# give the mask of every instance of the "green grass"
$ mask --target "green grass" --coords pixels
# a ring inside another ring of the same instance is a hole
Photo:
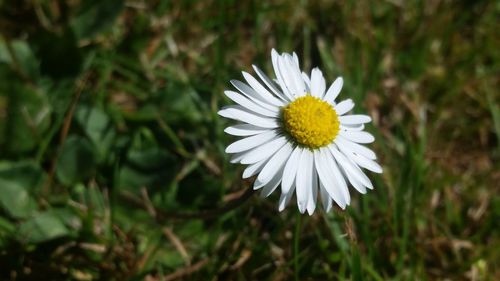
[[[498,85],[499,55],[498,24],[499,4],[491,1],[203,1],[0,1],[0,195],[0,280],[94,280],[499,280],[500,159],[500,119]],[[357,112],[366,112],[375,119],[368,129],[378,139],[372,146],[385,170],[382,175],[370,175],[376,189],[363,196],[352,191],[353,203],[346,211],[316,212],[313,216],[299,215],[294,203],[281,213],[277,212],[278,194],[263,199],[247,190],[253,181],[241,179],[242,166],[230,164],[223,150],[233,139],[222,132],[229,123],[215,114],[220,107],[231,102],[222,95],[232,79],[240,79],[242,70],[252,73],[252,63],[271,73],[270,48],[288,52],[296,51],[304,68],[320,67],[329,82],[341,75],[345,81],[341,97],[355,100]]]

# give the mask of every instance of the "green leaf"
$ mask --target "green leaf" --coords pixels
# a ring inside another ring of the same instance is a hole
[[[185,122],[194,123],[200,122],[203,118],[203,115],[195,100],[196,92],[190,87],[177,83],[169,83],[165,89],[159,91],[158,102],[159,106],[158,110],[163,113],[164,120],[168,120],[169,124],[180,124],[185,125]]]
[[[36,209],[36,204],[34,200],[30,195],[26,188],[19,182],[11,180],[7,180],[0,178],[0,206],[11,216],[15,218],[23,218],[27,217],[33,213]]]
[[[93,143],[97,151],[98,155],[99,161],[103,160],[107,154],[114,140],[116,133],[108,116],[104,111],[95,107],[82,106],[78,108],[78,109],[75,115],[77,121],[82,127],[86,134]]]
[[[124,6],[124,1],[120,0],[108,0],[106,1],[94,0],[92,1],[84,1],[77,15],[71,20],[71,26],[79,39],[89,38],[99,33],[112,24],[121,12]]]
[[[48,212],[38,213],[33,217],[20,225],[18,230],[19,234],[19,240],[34,243],[38,243],[50,240],[56,238],[68,235],[70,232],[60,217],[58,213],[51,211],[46,211]]]
[[[82,226],[81,218],[75,214],[73,210],[69,208],[56,208],[49,211],[53,216],[58,218],[67,228],[67,229],[71,231],[80,230]]]
[[[8,64],[14,69],[18,68],[22,73],[33,80],[37,80],[39,77],[39,63],[33,53],[30,47],[27,42],[20,40],[13,40],[9,43],[11,50],[10,52],[6,41],[0,38],[0,62]]]
[[[90,186],[85,188],[83,194],[82,194],[85,201],[84,200],[86,206],[88,206],[93,214],[104,215],[106,210],[106,201],[102,191],[94,186]]]
[[[0,149],[5,151],[10,155],[14,155],[27,152],[33,149],[41,137],[49,129],[51,107],[44,92],[39,89],[28,85],[21,80],[19,76],[5,65],[0,63],[0,76],[5,81],[9,81],[9,83],[0,83],[0,110],[6,114],[6,118],[0,118]]]
[[[133,149],[128,152],[126,164],[120,171],[120,185],[125,188],[136,189],[140,187],[164,187],[169,185],[175,174],[177,167],[175,160],[168,152],[157,147],[149,147],[151,148],[137,149]]]
[[[91,176],[95,170],[95,163],[96,165],[94,149],[91,143],[86,139],[76,136],[70,136],[63,145],[57,162],[56,171],[57,178],[65,185],[71,185],[84,180]]]
[[[0,248],[4,247],[10,242],[9,239],[15,232],[16,228],[15,225],[6,219],[0,216]]]
[[[14,224],[13,224],[9,221],[2,217],[0,217],[0,234],[5,233],[7,233],[14,232],[15,228]]]
[[[34,162],[20,162],[16,163],[6,162],[0,162],[0,205],[11,217],[18,218],[24,218],[32,214],[36,207],[36,203],[31,195],[32,192],[36,192],[38,188],[42,186],[45,178],[44,172]]]
[[[30,192],[35,191],[41,187],[44,181],[46,176],[44,172],[36,163],[29,161],[21,162],[0,162],[0,179],[17,182]]]

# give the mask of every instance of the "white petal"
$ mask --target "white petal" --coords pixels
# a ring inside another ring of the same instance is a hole
[[[280,212],[284,210],[284,209],[289,203],[292,197],[295,190],[295,184],[293,183],[288,193],[283,193],[282,191],[279,201],[279,210]]]
[[[291,144],[287,142],[268,162],[258,176],[258,179],[262,182],[266,182],[270,180],[274,175],[278,173],[281,178],[285,164],[290,157],[293,150],[293,148]]]
[[[300,68],[299,64],[299,60],[297,55],[294,51],[293,53],[293,60],[297,67]]]
[[[350,159],[354,161],[355,163],[364,168],[376,173],[382,173],[383,171],[382,167],[379,164],[372,160],[360,155],[356,154],[350,154]]]
[[[230,163],[238,163],[242,160],[246,153],[244,152],[239,152],[241,153],[236,153],[231,155],[230,159]]]
[[[321,181],[319,181],[320,189],[320,195],[323,207],[324,207],[325,212],[329,212],[332,206],[332,202],[331,198],[326,189]]]
[[[294,184],[296,176],[299,161],[301,153],[302,153],[302,148],[298,147],[296,147],[291,154],[286,163],[283,174],[283,178],[281,186],[282,190],[282,193],[288,193],[292,185]]]
[[[365,186],[369,187],[370,189],[374,187],[373,186],[367,176],[353,163],[347,158],[339,151],[337,149],[334,145],[330,145],[329,147],[328,145],[329,150],[331,151],[338,163],[344,170],[347,174],[352,184],[351,178],[354,178],[360,182]],[[361,190],[357,190],[362,193],[366,192],[366,190]]]
[[[355,153],[363,156],[369,159],[375,160],[376,158],[376,154],[370,149],[366,147],[353,142],[346,139],[342,136],[338,135],[334,141],[337,145],[340,150],[346,154],[347,154],[347,152],[351,153]]]
[[[253,67],[255,71],[260,78],[273,93],[278,97],[283,100],[287,102],[288,102],[292,101],[283,93],[277,88],[276,87],[274,83],[261,69],[254,65],[253,66]]]
[[[346,138],[346,139],[356,143],[371,143],[376,139],[370,133],[362,131],[351,131],[341,130],[340,129],[339,134],[340,135]]]
[[[251,75],[248,73],[243,71],[242,73],[245,79],[250,86],[267,101],[272,104],[279,107],[284,105],[283,101],[280,100],[276,98]]]
[[[294,80],[293,74],[291,72],[288,66],[287,60],[281,56],[280,57],[279,55],[277,63],[278,62],[279,69],[283,79],[284,84],[280,86],[287,88],[289,93],[292,95],[292,99],[294,99],[299,96],[298,91],[295,85]]]
[[[344,114],[350,111],[354,107],[354,103],[351,99],[347,99],[343,101],[334,106],[336,112],[339,116]]]
[[[276,153],[287,141],[286,136],[281,136],[277,138],[260,146],[257,147],[251,151],[248,152],[245,156],[240,162],[243,164],[252,164],[260,161],[260,160],[268,158]]]
[[[356,131],[360,131],[364,130],[365,127],[364,124],[349,125],[347,124],[340,124],[340,129],[343,130]]]
[[[309,191],[312,188],[311,183],[311,178],[312,172],[313,154],[309,150],[305,149],[302,151],[297,172],[296,181],[296,191],[298,207],[300,212],[303,213],[305,212],[307,206]]]
[[[271,118],[256,114],[249,111],[238,105],[231,105],[223,108],[222,110],[218,111],[218,114],[223,117],[243,122],[254,125],[260,127],[272,129],[273,128],[278,128],[279,126],[278,120],[274,118]]]
[[[249,99],[238,93],[233,91],[224,91],[225,95],[229,98],[236,103],[249,110],[255,113],[263,115],[269,117],[275,118],[279,117],[279,111],[277,107],[275,111],[273,111],[269,110],[262,107],[255,103]]]
[[[373,189],[373,185],[371,182],[371,181],[361,169],[351,158],[347,157],[346,158],[347,160],[355,170],[358,173],[356,177],[360,182],[362,184],[368,188],[371,189]]]
[[[276,110],[277,106],[273,104],[258,93],[255,90],[245,83],[238,80],[230,80],[231,84],[243,94],[257,104],[267,109],[272,111]]]
[[[311,76],[311,95],[322,99],[324,95],[325,89],[326,87],[325,80],[322,73],[318,68],[314,68],[312,71]]]
[[[281,181],[281,173],[276,173],[272,179],[264,186],[260,195],[262,197],[267,197],[274,192]]]
[[[236,153],[245,151],[253,148],[263,144],[277,137],[278,136],[275,130],[270,130],[270,131],[260,134],[248,137],[234,142],[227,147],[225,151],[227,153]]]
[[[248,166],[247,167],[244,171],[242,175],[242,178],[245,179],[257,174],[258,173],[261,171],[267,162],[268,159],[265,159],[258,162]]]
[[[351,125],[358,124],[367,123],[371,122],[372,118],[367,115],[346,115],[338,117],[341,124],[346,124],[348,125],[353,124]]]
[[[293,100],[293,96],[292,94],[286,86],[286,84],[284,80],[284,73],[282,73],[280,66],[280,61],[281,56],[275,51],[277,50],[272,49],[271,56],[272,54],[272,61],[273,67],[276,77],[277,82],[280,86],[282,90],[283,93],[287,96],[289,100]]]
[[[353,175],[352,174],[347,172],[344,168],[341,168],[342,171],[345,176],[356,190],[362,194],[366,194],[367,190],[365,186]]]
[[[268,160],[274,153],[277,149],[274,151],[271,149],[269,149],[269,146],[274,144],[279,137],[276,138],[268,142],[248,150],[234,154],[235,157],[231,157],[231,163],[253,164],[260,161],[264,160]],[[259,159],[256,160],[251,158],[256,156],[256,154]],[[265,147],[265,149],[262,148]]]
[[[317,169],[320,180],[332,199],[343,209],[350,203],[350,195],[347,188],[347,185],[338,168],[330,152],[326,148],[321,148],[320,150],[315,152],[316,169]]]
[[[293,62],[293,57],[288,54],[284,54],[284,57],[287,62],[289,72],[292,76],[293,80],[294,85],[295,83],[295,88],[300,96],[302,96],[306,94],[307,93],[305,88],[303,78],[302,80],[301,72],[298,66]]]
[[[309,194],[307,205],[307,210],[309,215],[312,215],[314,212],[316,207],[316,203],[318,191],[318,177],[317,173],[314,168],[314,162],[313,160],[313,165],[311,181],[312,185],[310,186],[312,187]]]
[[[265,183],[260,182],[258,179],[255,179],[253,186],[253,190],[257,190],[265,186]]]
[[[325,188],[330,197],[343,209],[345,208],[346,204],[344,196],[335,182],[335,180],[329,170],[329,163],[326,158],[326,157],[322,151],[314,151],[314,160],[316,164],[316,170],[318,173],[321,185]]]
[[[238,136],[249,136],[262,133],[267,131],[270,129],[267,129],[249,124],[238,124],[236,125],[230,126],[226,128],[225,128],[224,132],[231,135]]]
[[[306,90],[307,92],[311,92],[311,82],[308,75],[304,72],[302,72],[302,78],[305,84]]]
[[[329,104],[334,104],[335,100],[339,94],[342,88],[343,84],[343,79],[344,78],[340,77],[336,79],[329,88],[325,95],[324,99],[325,101],[331,103]]]

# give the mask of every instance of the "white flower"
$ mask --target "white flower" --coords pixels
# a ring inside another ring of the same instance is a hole
[[[329,211],[332,206],[332,200],[343,209],[350,204],[350,197],[347,181],[362,194],[366,193],[366,188],[373,189],[373,185],[361,169],[362,168],[381,174],[383,169],[375,162],[376,156],[374,152],[361,144],[374,142],[374,137],[363,130],[365,123],[371,122],[371,118],[366,115],[347,114],[355,105],[350,98],[337,103],[336,99],[343,85],[343,78],[337,78],[327,90],[324,77],[318,68],[313,69],[310,77],[305,73],[300,71],[297,55],[284,53],[280,55],[273,48],[272,53],[272,62],[276,78],[274,82],[257,67],[253,66],[262,83],[248,73],[242,72],[246,83],[236,80],[230,81],[239,92],[225,90],[225,95],[237,104],[224,107],[217,114],[241,122],[225,129],[226,133],[243,138],[229,145],[225,152],[232,154],[231,162],[248,165],[242,174],[244,179],[258,174],[254,184],[254,189],[262,189],[262,196],[268,196],[281,184],[281,195],[278,209],[282,211],[289,202],[295,192],[300,212],[312,214],[316,207],[316,200],[319,194],[325,210]]]

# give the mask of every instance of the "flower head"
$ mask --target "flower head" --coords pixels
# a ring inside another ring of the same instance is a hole
[[[295,193],[299,210],[311,214],[315,211],[318,194],[326,211],[332,208],[332,200],[343,209],[350,204],[350,195],[348,189],[348,182],[361,193],[374,187],[361,168],[382,174],[382,168],[375,162],[376,156],[374,152],[361,144],[374,142],[374,136],[364,131],[364,123],[372,122],[368,115],[346,114],[355,106],[351,99],[336,101],[343,84],[343,78],[337,78],[327,90],[322,73],[317,67],[313,69],[310,77],[305,73],[300,71],[298,59],[295,53],[291,55],[286,53],[280,54],[272,50],[272,62],[276,78],[272,80],[257,67],[253,67],[261,82],[248,73],[242,72],[246,83],[236,80],[230,81],[238,91],[225,91],[225,95],[237,104],[225,107],[217,113],[221,116],[235,120],[240,123],[226,128],[225,133],[243,138],[227,146],[226,152],[232,154],[231,162],[248,165],[243,173],[243,179],[257,175],[253,189],[262,189],[262,196],[268,196],[281,185],[281,196],[279,202],[279,211],[283,210]]]

